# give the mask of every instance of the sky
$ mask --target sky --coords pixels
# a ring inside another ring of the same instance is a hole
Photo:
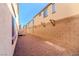
[[[19,6],[19,15],[20,19],[19,17],[21,26],[22,27],[27,24],[30,20],[32,20],[34,16],[42,10],[48,3],[20,3]]]

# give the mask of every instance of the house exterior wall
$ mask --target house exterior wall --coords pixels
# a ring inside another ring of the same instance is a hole
[[[7,3],[7,5],[12,15],[16,20],[15,19],[16,23],[18,30],[19,30],[20,23],[19,18],[19,14],[18,16],[19,12],[19,9],[18,4],[14,3],[13,4],[11,3]],[[13,9],[14,9],[14,10],[13,11]]]
[[[48,7],[44,8],[48,10],[48,16],[44,17],[43,16],[44,9],[42,12],[41,10],[41,15],[40,17],[38,13],[34,18],[34,27],[31,27],[30,29],[27,28],[28,31],[26,32],[33,35],[38,36],[44,39],[44,40],[48,40],[54,43],[55,44],[56,44],[64,48],[65,48],[65,50],[67,53],[67,55],[79,55],[79,48],[78,50],[79,46],[78,44],[79,42],[79,7],[78,9],[79,4],[77,3],[58,3],[54,4],[56,5],[56,12],[54,13],[52,13],[52,5],[51,3]],[[50,22],[50,18],[51,20],[55,20],[55,26]],[[29,30],[33,28],[34,30],[34,32],[32,32]],[[44,22],[45,27],[40,23]]]
[[[12,38],[12,16],[14,15],[11,12],[7,4],[4,3],[0,4],[0,56],[12,56],[14,52],[15,46],[17,41],[17,38],[18,38],[18,27],[17,27],[17,24],[15,24],[15,35],[16,35],[16,38],[14,39],[15,41],[14,41],[14,44],[12,44],[12,40],[13,38]],[[16,21],[16,18],[15,18]],[[18,23],[16,22],[16,23]]]
[[[34,23],[37,25],[38,24],[39,25],[42,20],[46,22],[45,23],[49,22],[49,19],[52,19],[57,20],[71,16],[79,14],[79,7],[78,9],[79,4],[75,3],[69,3],[71,4],[67,3],[57,3],[55,4],[56,6],[56,13],[52,13],[52,4],[46,8],[48,11],[48,16],[44,18],[43,15],[43,10],[41,13],[42,15],[41,16],[37,15],[34,19],[36,19]]]

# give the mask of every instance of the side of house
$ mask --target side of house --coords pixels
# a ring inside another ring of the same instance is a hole
[[[12,56],[14,52],[15,46],[17,41],[19,28],[19,23],[18,10],[18,4],[14,4],[10,3],[12,4],[8,3],[10,4],[3,3],[1,4],[0,5],[0,55],[9,56],[11,55]]]

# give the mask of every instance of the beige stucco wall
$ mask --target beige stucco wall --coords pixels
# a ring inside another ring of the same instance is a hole
[[[52,13],[52,4],[46,8],[48,11],[48,16],[47,17],[43,17],[43,12],[42,10],[41,15],[40,17],[38,13],[38,15],[34,17],[34,26],[41,25],[41,22],[47,23],[51,21],[48,20],[52,19],[58,21],[56,20],[60,20],[64,18],[65,18],[79,14],[79,7],[78,9],[79,4],[77,3],[57,3],[55,4],[56,6],[56,12],[54,13]],[[30,22],[28,27],[32,27],[33,25],[32,26],[32,21]]]
[[[32,20],[31,22],[28,23],[28,25],[27,25],[27,30],[25,30],[25,32],[29,32],[30,33],[34,31],[34,29],[33,26],[35,25],[33,23],[34,20]],[[25,28],[26,29],[26,28]]]
[[[74,15],[79,14],[79,7],[78,9],[79,3],[57,3],[56,6],[56,13],[50,16],[52,17],[53,15],[53,19],[57,20],[60,19],[65,18],[63,17],[68,17]],[[49,10],[50,10],[50,9],[49,8]]]
[[[42,22],[40,21],[45,21],[46,23],[49,22],[50,19],[58,20],[63,18],[68,17],[74,15],[79,14],[79,7],[78,9],[79,4],[77,3],[69,3],[71,4],[67,3],[57,3],[55,4],[56,6],[56,13],[52,14],[52,5],[51,5],[47,7],[48,13],[48,17],[43,18],[43,15],[39,16],[38,14],[34,19],[35,19],[35,25],[38,25]],[[40,13],[43,14],[43,11]]]
[[[30,31],[27,27],[28,30],[27,33],[37,36],[38,36],[44,39],[44,40],[48,40],[59,46],[60,46],[66,49],[67,55],[79,55],[79,44],[78,46],[79,40],[79,7],[78,9],[79,4],[73,4],[75,3],[71,4],[70,2],[70,4],[66,3],[62,4],[63,3],[58,4],[60,3],[56,3],[56,13],[52,14],[51,4],[47,9],[48,9],[48,16],[44,18],[43,18],[41,14],[40,18],[38,14],[34,19],[34,25],[36,26],[35,28],[34,26],[34,32]],[[49,20],[51,19],[54,19],[56,22],[56,26],[52,26],[52,25]],[[45,23],[46,27],[44,27],[41,25],[42,19]],[[31,28],[29,29],[32,29],[33,27]]]
[[[18,41],[16,40],[17,38],[15,39],[15,43],[12,45],[12,15],[8,7],[7,4],[0,4],[0,57],[1,55],[7,56],[7,55],[10,56],[10,55],[13,55],[14,52],[14,48],[15,48],[16,41]],[[18,35],[17,33],[18,33],[17,28],[16,28],[16,35]],[[16,37],[17,37],[17,36]]]

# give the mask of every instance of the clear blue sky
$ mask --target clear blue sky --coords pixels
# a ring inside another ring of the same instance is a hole
[[[44,8],[47,4],[48,3],[20,3],[19,6],[19,11],[20,23],[22,27],[26,24],[31,20],[32,20],[32,18]]]

